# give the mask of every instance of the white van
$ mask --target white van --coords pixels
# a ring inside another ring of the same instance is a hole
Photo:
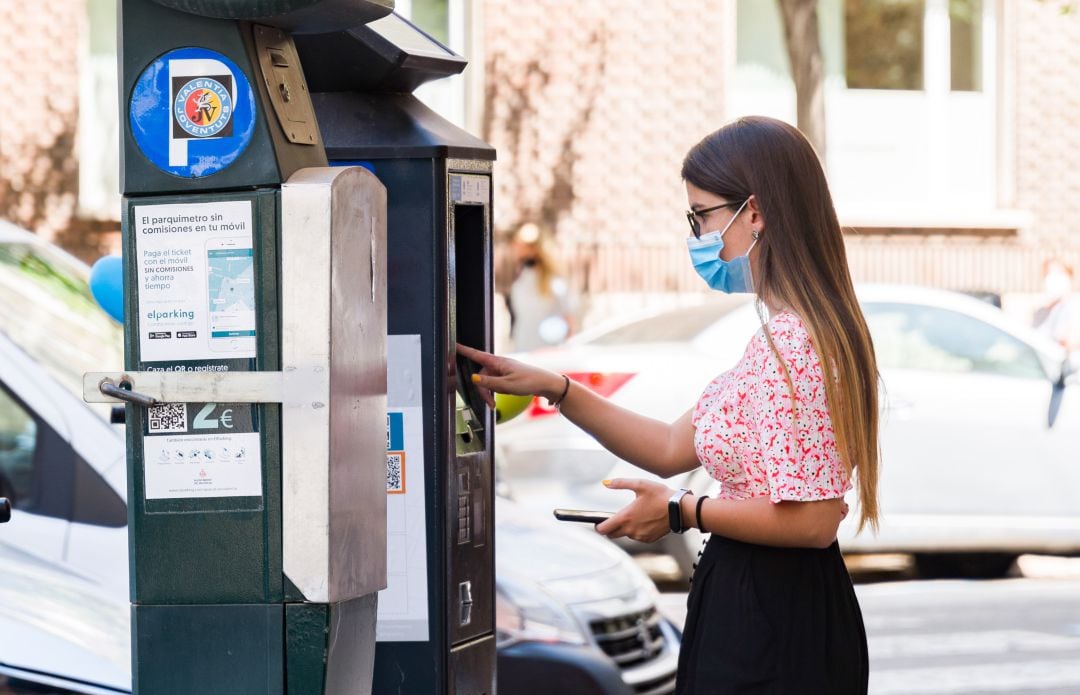
[[[0,495],[13,503],[12,520],[0,526],[0,693],[131,693],[125,445],[122,426],[110,423],[111,408],[87,405],[81,400],[83,372],[123,369],[122,330],[95,305],[88,288],[88,269],[83,263],[25,231],[0,221]],[[509,693],[551,692],[553,682],[574,683],[574,693],[662,695],[673,691],[680,634],[656,612],[656,588],[626,554],[595,534],[527,515],[501,499],[496,508],[499,681]]]

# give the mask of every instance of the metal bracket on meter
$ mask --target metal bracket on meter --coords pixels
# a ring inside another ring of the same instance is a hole
[[[318,393],[317,382],[329,379],[326,370],[309,370],[302,378],[308,385],[307,389],[292,388],[286,397],[286,382],[299,387],[292,379],[285,380],[286,372],[92,372],[84,374],[83,397],[86,402],[127,403],[148,407],[163,403],[204,402],[249,403],[282,403],[288,405],[300,405],[305,402],[314,408],[324,407],[325,403],[310,399],[313,392]]]
[[[385,528],[385,470],[378,445],[386,440],[386,268],[385,264],[386,190],[372,173],[361,167],[306,168],[294,173],[281,189],[281,371],[144,371],[87,373],[83,380],[83,397],[87,402],[132,403],[146,408],[165,403],[281,403],[282,442],[282,524],[282,570],[309,602],[332,603],[364,596],[385,588],[385,533],[370,534],[370,528]],[[372,451],[360,466],[359,451]]]

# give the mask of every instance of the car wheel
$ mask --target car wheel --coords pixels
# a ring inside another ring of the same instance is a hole
[[[931,579],[956,578],[989,579],[1004,577],[1009,572],[1018,556],[1011,553],[973,553],[939,554],[919,553],[914,556],[915,565],[920,577]]]

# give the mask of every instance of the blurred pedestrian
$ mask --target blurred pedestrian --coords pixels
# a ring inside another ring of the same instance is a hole
[[[677,693],[797,693],[801,695],[844,695],[868,692],[867,642],[860,608],[836,540],[837,528],[847,510],[843,497],[857,478],[861,513],[859,526],[877,527],[878,407],[877,366],[867,326],[854,293],[841,231],[820,161],[807,139],[789,124],[765,117],[746,117],[722,128],[693,147],[682,164],[692,235],[686,239],[692,265],[711,288],[727,293],[756,293],[762,325],[735,366],[706,386],[696,405],[671,425],[627,411],[566,376],[464,347],[457,348],[483,367],[474,379],[487,399],[491,392],[541,395],[618,457],[663,478],[702,467],[721,482],[720,493],[712,499],[643,479],[604,480],[606,487],[633,491],[635,500],[596,527],[601,534],[650,542],[691,527],[712,533],[692,580],[678,674]]]
[[[511,341],[516,351],[526,351],[562,343],[574,330],[573,304],[567,281],[559,272],[548,244],[537,224],[527,223],[520,228],[513,238],[512,246],[516,264],[516,276],[510,289],[509,304],[511,327]]]
[[[1070,353],[1080,348],[1080,303],[1073,289],[1073,268],[1061,258],[1054,257],[1046,260],[1042,266],[1044,303],[1034,312],[1033,325],[1036,329],[1050,337]]]

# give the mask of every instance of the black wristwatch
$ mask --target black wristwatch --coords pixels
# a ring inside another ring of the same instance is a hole
[[[669,525],[672,532],[680,534],[685,532],[689,528],[683,525],[680,502],[683,496],[692,492],[685,488],[680,488],[669,498],[668,505],[668,509]]]

